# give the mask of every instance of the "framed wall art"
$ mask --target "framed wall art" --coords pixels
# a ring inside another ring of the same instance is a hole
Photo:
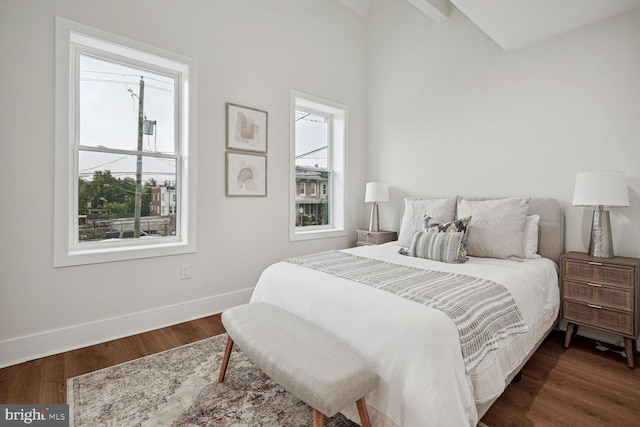
[[[227,151],[226,154],[226,196],[267,196],[267,157],[266,155]]]
[[[230,103],[226,103],[226,116],[227,120],[226,127],[226,149],[256,152],[267,154],[268,134],[268,113],[265,111]]]

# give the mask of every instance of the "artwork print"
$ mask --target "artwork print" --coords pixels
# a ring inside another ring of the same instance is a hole
[[[227,103],[227,147],[228,149],[266,153],[268,140],[268,112],[248,107],[239,106],[235,104]]]
[[[226,196],[267,196],[267,158],[265,155],[241,153],[227,151],[226,167],[227,181],[227,186]]]

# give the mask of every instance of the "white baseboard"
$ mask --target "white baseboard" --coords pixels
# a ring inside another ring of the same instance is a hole
[[[219,313],[234,306],[249,302],[253,288],[249,288],[238,291],[144,311],[48,331],[31,335],[0,341],[0,368],[55,354],[133,335]]]

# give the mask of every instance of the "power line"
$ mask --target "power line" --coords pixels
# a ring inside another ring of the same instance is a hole
[[[109,171],[111,176],[134,176],[136,172],[132,171]],[[142,173],[145,175],[163,175],[170,176],[177,174],[174,172],[146,171]],[[92,172],[84,172],[78,174],[81,176],[94,176],[96,172],[102,172],[101,170],[97,170]]]
[[[85,70],[81,70],[81,73],[89,73],[100,74],[115,75],[125,77],[131,77],[138,78],[142,76],[139,74],[132,74],[120,73],[101,71]],[[154,80],[161,83],[172,85],[176,83],[173,81],[169,82],[160,79],[145,75],[144,78],[150,80]],[[175,80],[171,77],[166,77],[172,80]]]
[[[328,148],[328,146],[324,146],[319,148],[318,148],[302,154],[298,155],[295,157],[296,159],[305,157],[306,156],[314,153]],[[323,157],[316,157],[319,158],[325,158]]]
[[[129,156],[124,156],[120,158],[103,164],[91,167],[81,170],[78,171],[81,173],[90,170],[94,169],[94,170],[106,165],[117,162],[124,159],[128,157]]]
[[[125,86],[129,84],[136,84],[136,82],[125,81],[121,80],[106,79],[88,78],[84,77],[86,78],[80,78],[81,81],[92,82],[105,83],[109,83],[124,84]],[[146,87],[170,93],[174,93],[174,90],[167,89],[152,85],[151,85],[146,86]]]

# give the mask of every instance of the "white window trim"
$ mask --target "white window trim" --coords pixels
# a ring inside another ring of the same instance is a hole
[[[54,212],[54,267],[59,267],[191,253],[196,251],[196,242],[197,148],[197,65],[195,60],[181,55],[135,41],[62,18],[56,17],[55,137]],[[167,237],[157,241],[132,239],[113,243],[109,241],[78,244],[74,236],[77,208],[76,194],[77,180],[73,171],[77,162],[73,145],[75,141],[74,110],[76,105],[72,101],[75,77],[72,39],[115,55],[134,50],[141,61],[169,68],[181,67],[180,98],[179,136],[182,162],[178,166],[179,179],[186,190],[179,193],[181,212],[179,237]]]
[[[295,241],[346,236],[347,210],[346,196],[347,182],[346,166],[347,162],[346,153],[348,113],[348,106],[294,90],[291,90],[290,95],[290,163],[290,201],[289,205],[290,217],[290,230],[289,241]],[[331,165],[331,181],[329,185],[329,192],[331,199],[330,224],[319,226],[296,227],[296,213],[294,209],[296,194],[295,163],[295,112],[297,107],[314,110],[323,115],[331,115],[329,160]]]

